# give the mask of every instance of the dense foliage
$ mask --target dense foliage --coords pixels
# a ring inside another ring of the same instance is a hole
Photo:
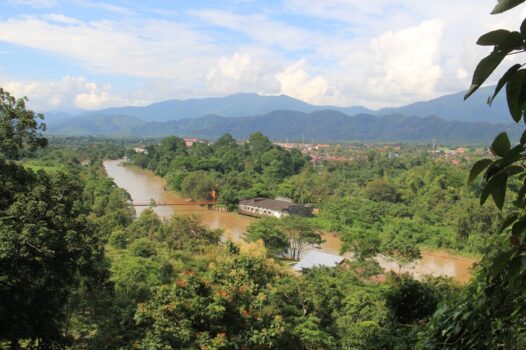
[[[524,210],[526,206],[526,171],[524,165],[526,157],[526,131],[517,145],[512,146],[509,136],[505,133],[499,134],[490,146],[494,157],[480,160],[474,164],[468,180],[473,182],[484,170],[483,187],[480,196],[480,203],[484,204],[490,195],[498,209],[505,208],[506,199],[509,195],[509,189],[515,188],[513,206],[506,211],[511,211],[504,221],[499,230],[494,232],[494,243],[489,247],[482,262],[482,269],[460,299],[443,307],[435,316],[430,326],[426,348],[471,349],[489,348],[496,349],[524,349],[526,345],[526,239],[526,218]],[[474,72],[472,84],[465,97],[469,98],[487,79],[507,56],[523,53],[525,49],[526,37],[526,18],[518,31],[499,29],[486,33],[478,39],[477,44],[484,46],[492,46],[493,50],[488,56],[481,60]],[[526,102],[526,70],[518,63],[510,67],[500,79],[493,94],[488,99],[489,105],[505,86],[507,102],[512,119],[517,123],[524,119]],[[495,7],[492,13],[496,14],[504,12],[522,4],[525,0],[501,0]]]
[[[244,113],[244,117],[221,117],[205,113],[197,119],[189,119],[185,114],[185,119],[162,122],[151,121],[155,114],[148,114],[141,120],[129,115],[113,115],[95,114],[72,118],[58,125],[50,125],[49,132],[58,135],[96,135],[108,137],[166,137],[172,135],[193,135],[198,137],[214,139],[225,133],[231,133],[235,138],[245,139],[255,132],[260,132],[275,140],[306,140],[314,142],[346,142],[350,140],[365,142],[428,142],[433,139],[441,143],[472,143],[489,142],[496,133],[505,130],[515,137],[520,137],[520,128],[510,124],[494,124],[507,122],[500,111],[493,111],[494,118],[489,118],[485,115],[486,109],[479,103],[472,103],[473,111],[469,111],[469,107],[460,104],[461,95],[448,95],[434,101],[435,105],[412,112],[407,109],[387,111],[378,116],[372,113],[360,114],[353,112],[344,114],[334,110],[322,110],[309,113],[304,113],[290,108],[280,109],[277,105],[273,112],[254,115]],[[446,113],[448,118],[444,119],[435,115],[446,117]]]
[[[38,116],[25,108],[24,100],[16,100],[0,89],[0,267],[0,347],[14,349],[300,349],[526,349],[525,288],[526,224],[525,136],[513,147],[507,134],[499,134],[491,146],[492,157],[475,163],[466,185],[467,159],[454,164],[424,152],[381,153],[365,150],[347,162],[325,162],[319,167],[311,166],[298,151],[284,151],[258,132],[242,145],[226,134],[210,146],[201,142],[188,149],[181,138],[170,137],[146,146],[146,154],[125,150],[124,143],[87,139],[59,139],[49,148],[30,153],[48,143],[39,133]],[[219,193],[219,202],[233,209],[241,198],[282,195],[319,207],[319,216],[309,220],[291,217],[284,220],[262,219],[248,228],[245,242],[223,241],[223,232],[205,227],[197,216],[159,217],[151,207],[136,216],[128,194],[106,177],[101,160],[126,154],[136,164],[166,177],[173,188],[192,198],[209,198]],[[414,279],[406,274],[387,273],[377,280],[378,268],[370,258],[380,252],[393,257],[400,266],[417,258],[423,245],[466,251],[484,255],[468,286],[460,286],[445,278]],[[320,244],[319,226],[340,234],[346,250],[355,253],[355,261],[332,268],[312,268],[295,275],[286,262],[275,258],[288,252],[296,259],[309,244]],[[478,65],[468,96],[476,90],[508,54],[525,51],[526,20],[516,32],[497,30],[480,37],[479,44],[494,46],[493,52]],[[526,102],[525,70],[516,64],[501,78],[495,94],[505,86],[511,115],[516,122],[524,119]],[[499,13],[521,4],[526,0],[501,0],[493,12]],[[495,205],[479,207],[491,196]],[[499,210],[511,212],[502,221]],[[473,181],[485,170],[481,184]]]
[[[259,133],[254,133],[247,142],[242,144],[233,139],[231,135],[225,134],[211,145],[203,142],[194,144],[189,150],[186,146],[183,139],[176,137],[169,137],[164,139],[157,145],[146,146],[144,153],[127,152],[127,156],[131,158],[134,164],[152,170],[157,174],[166,177],[171,188],[181,192],[186,196],[195,199],[208,199],[212,197],[214,190],[218,195],[218,201],[229,208],[235,208],[240,200],[261,196],[268,197],[272,192],[274,187],[283,181],[287,177],[298,173],[306,163],[306,159],[297,150],[287,151],[271,143],[268,138]]]
[[[361,349],[412,348],[418,341],[417,335],[438,303],[457,294],[457,288],[446,281],[436,280],[417,282],[407,277],[391,277],[387,284],[377,284],[368,280],[368,275],[345,269],[314,269],[301,276],[292,274],[288,267],[269,257],[278,252],[268,253],[260,243],[220,244],[221,231],[207,229],[195,216],[177,216],[166,219],[159,218],[152,209],[146,209],[135,219],[126,193],[105,176],[100,159],[123,152],[105,142],[75,141],[71,143],[72,150],[62,147],[63,139],[23,163],[31,170],[40,164],[43,168],[36,174],[13,163],[9,165],[31,177],[60,177],[60,185],[68,185],[64,173],[74,174],[77,191],[73,197],[77,204],[68,206],[72,210],[78,208],[87,227],[76,227],[82,238],[74,236],[73,247],[87,247],[81,251],[83,266],[58,265],[70,275],[70,283],[60,270],[47,270],[51,277],[61,282],[63,293],[55,293],[48,308],[42,303],[40,312],[52,312],[56,322],[38,323],[25,333],[16,333],[16,344],[23,347],[45,348],[49,346],[93,349],[146,348],[180,348],[341,349]],[[277,242],[290,244],[289,238],[319,240],[315,225],[308,221],[292,218],[279,223],[270,219],[260,221],[263,231],[274,226]],[[413,308],[412,300],[414,295],[424,295],[417,299],[422,308]],[[13,305],[10,312],[15,316],[22,316],[23,309],[15,310]],[[27,311],[37,321],[38,309],[32,308]],[[15,194],[20,192],[20,188],[6,188],[6,193]],[[19,182],[31,182],[23,176],[17,176]],[[28,220],[18,216],[16,222],[20,224]],[[404,316],[408,311],[413,315],[409,322]],[[399,304],[405,294],[412,297]],[[259,238],[254,225],[254,241]],[[52,327],[54,333],[45,333]],[[17,287],[12,293],[23,290]],[[2,342],[11,339],[4,336]],[[16,280],[12,275],[7,280]]]
[[[465,158],[458,166],[445,159],[436,159],[427,152],[412,149],[397,156],[371,151],[363,157],[344,162],[326,163],[323,168],[305,167],[301,173],[287,179],[277,187],[274,194],[289,197],[301,203],[312,203],[320,208],[320,216],[315,219],[325,230],[339,233],[344,243],[344,250],[353,251],[358,254],[374,255],[374,251],[366,252],[370,248],[379,249],[382,242],[396,243],[391,239],[396,238],[400,244],[407,242],[411,246],[417,245],[463,251],[477,254],[482,253],[491,232],[495,230],[501,221],[500,215],[494,206],[480,207],[478,199],[482,189],[479,184],[466,185],[467,168],[469,163]]]

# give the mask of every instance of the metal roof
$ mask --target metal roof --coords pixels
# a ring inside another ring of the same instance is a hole
[[[338,265],[346,259],[344,257],[317,251],[311,251],[306,254],[304,258],[300,260],[297,264],[293,266],[293,270],[300,271],[304,269],[322,266],[333,267]]]
[[[268,209],[278,211],[284,211],[293,206],[300,206],[297,204],[285,201],[265,198],[255,198],[252,199],[240,201],[240,204],[252,206],[260,208]]]

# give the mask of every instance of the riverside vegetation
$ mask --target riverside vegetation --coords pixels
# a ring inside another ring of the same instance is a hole
[[[466,168],[427,156],[425,151],[414,157],[414,147],[397,159],[371,151],[365,158],[342,163],[327,163],[320,169],[311,167],[304,157],[273,146],[263,135],[257,135],[267,150],[286,158],[287,162],[264,163],[256,170],[247,168],[259,160],[252,159],[249,146],[229,141],[231,153],[245,151],[234,171],[182,169],[179,163],[192,164],[191,154],[196,150],[185,148],[177,137],[168,140],[180,145],[179,155],[158,155],[168,163],[165,177],[178,172],[182,191],[188,178],[195,176],[188,188],[201,188],[200,192],[186,192],[190,196],[208,195],[211,189],[218,190],[220,203],[233,208],[244,195],[287,195],[299,201],[321,207],[319,218],[285,220],[261,219],[249,227],[246,238],[250,243],[220,243],[221,231],[207,228],[195,216],[177,216],[163,220],[148,208],[136,219],[126,191],[116,187],[104,172],[101,160],[129,155],[134,161],[157,157],[159,146],[152,145],[148,154],[133,154],[127,142],[97,139],[53,139],[47,148],[30,153],[21,144],[14,161],[2,159],[2,188],[9,196],[2,209],[2,280],[11,282],[2,285],[2,314],[13,315],[2,320],[3,346],[14,348],[102,348],[315,349],[409,349],[419,346],[438,305],[448,300],[457,300],[465,288],[447,279],[434,277],[417,282],[407,275],[390,274],[385,283],[375,284],[368,277],[381,271],[370,258],[379,249],[404,262],[418,256],[418,249],[390,249],[386,242],[397,236],[410,248],[420,243],[471,252],[480,252],[490,237],[479,221],[495,227],[499,219],[495,208],[473,205],[468,214],[461,212],[461,206],[474,201],[482,186],[465,184]],[[291,273],[290,268],[275,257],[285,252],[295,231],[314,244],[320,241],[319,228],[340,232],[348,250],[356,253],[360,259],[353,268],[314,269],[300,276]],[[248,171],[254,180],[230,189],[229,202],[223,202],[224,180]],[[213,157],[218,144],[198,146]],[[431,217],[449,217],[451,222],[427,221],[421,212]],[[405,185],[412,176],[419,185],[416,191]],[[432,201],[427,210],[413,211],[427,201]],[[432,228],[422,232],[413,228],[415,223]],[[439,228],[453,225],[449,238]],[[289,157],[297,157],[298,168],[290,167]],[[280,163],[290,172],[280,177]],[[427,238],[422,242],[416,241],[413,233]],[[29,300],[21,298],[21,292],[33,295]],[[394,222],[401,221],[396,231],[391,231]],[[62,218],[60,226],[54,220],[57,216]],[[376,221],[377,227],[364,226]]]
[[[475,163],[466,186],[467,170],[421,156],[390,158],[378,155],[340,165],[328,164],[321,171],[311,168],[301,155],[272,146],[264,136],[256,133],[247,144],[239,145],[226,135],[213,145],[187,150],[173,137],[149,148],[146,155],[127,154],[137,163],[167,177],[170,184],[193,198],[206,195],[211,188],[219,191],[219,200],[230,209],[247,196],[283,194],[320,207],[320,217],[307,224],[340,232],[348,250],[355,252],[366,268],[315,268],[297,276],[273,255],[280,252],[279,237],[291,227],[262,220],[248,232],[255,242],[220,242],[221,232],[204,227],[196,217],[184,216],[162,220],[148,208],[136,219],[127,194],[104,175],[101,159],[125,155],[125,148],[115,142],[75,142],[68,147],[53,145],[30,154],[47,145],[39,117],[25,107],[25,101],[0,90],[0,316],[0,347],[12,349],[134,349],[525,349],[525,227],[524,136],[514,148],[505,133],[498,136],[490,147],[495,156]],[[460,286],[447,279],[433,277],[418,282],[407,275],[389,274],[385,283],[374,283],[367,277],[376,271],[366,263],[379,248],[403,263],[415,257],[419,243],[479,253],[483,258],[468,286]],[[518,32],[493,31],[480,38],[479,44],[495,46],[493,52],[478,65],[469,95],[484,82],[506,55],[524,51],[525,23]],[[504,85],[513,120],[521,121],[526,103],[524,68],[513,66],[499,82],[497,93]],[[502,0],[493,11],[501,13],[525,1]],[[474,201],[478,195],[483,203],[491,196],[495,204],[478,207]],[[262,241],[269,237],[269,230],[277,238],[266,249]],[[200,160],[191,157],[201,148],[204,153]],[[507,211],[505,219],[500,219],[500,210]],[[475,180],[485,170],[482,183]]]

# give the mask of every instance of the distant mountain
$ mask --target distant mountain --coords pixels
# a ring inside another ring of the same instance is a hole
[[[517,139],[521,129],[513,124],[493,124],[481,122],[448,121],[435,116],[421,117],[398,115],[377,116],[369,114],[361,114],[350,116],[334,110],[325,110],[308,113],[286,110],[279,110],[266,114],[247,117],[226,117],[211,115],[195,119],[187,119],[164,122],[146,122],[133,117],[117,116],[107,116],[85,117],[67,121],[58,127],[51,128],[49,133],[58,134],[117,136],[162,137],[170,135],[191,136],[214,139],[227,132],[238,138],[246,139],[253,132],[259,131],[275,140],[300,140],[304,138],[309,141],[353,141],[376,142],[431,142],[433,139],[440,143],[487,143],[502,131],[507,131]]]
[[[400,107],[392,108],[384,108],[376,111],[358,106],[351,107],[321,106],[314,105],[286,96],[266,96],[250,93],[243,93],[222,97],[181,100],[170,100],[139,107],[120,107],[104,109],[93,112],[85,112],[79,116],[84,117],[107,115],[126,115],[148,121],[164,122],[175,120],[199,118],[208,115],[218,115],[226,117],[243,117],[249,115],[262,115],[278,110],[290,110],[307,113],[329,109],[349,115],[365,114],[378,115],[390,115],[394,114],[425,117],[430,116],[437,116],[447,120],[453,120],[496,123],[506,123],[510,121],[505,101],[504,94],[499,95],[490,109],[485,100],[493,92],[493,87],[484,87],[466,101],[463,100],[463,92],[443,96],[427,101],[423,101]],[[49,123],[54,125],[68,118],[62,114],[61,118],[54,118]]]
[[[127,115],[150,121],[165,121],[196,118],[212,114],[228,117],[242,117],[248,115],[256,115],[269,113],[275,110],[283,109],[304,112],[310,112],[321,109],[325,109],[326,107],[312,105],[297,99],[282,95],[280,96],[264,96],[252,93],[240,93],[223,97],[180,100],[170,100],[157,103],[142,107],[121,107],[104,109],[96,112],[97,114],[116,115]],[[371,112],[363,107],[351,107],[345,108],[348,113],[356,114]],[[83,115],[90,115],[90,112]],[[339,107],[329,107],[334,109]]]
[[[128,116],[118,115],[109,116],[100,114],[100,115],[81,116],[79,117],[67,119],[59,123],[48,123],[48,133],[53,134],[73,136],[95,135],[102,136],[132,136],[140,126],[145,124],[145,122],[137,118]]]
[[[435,115],[447,120],[456,120],[476,122],[503,123],[509,123],[511,120],[505,98],[505,94],[501,92],[493,102],[491,107],[487,105],[487,98],[492,95],[495,87],[491,86],[482,88],[464,102],[464,92],[447,95],[435,99],[415,103],[405,106],[393,108],[384,108],[374,112],[377,115],[400,114],[414,116],[426,116]]]

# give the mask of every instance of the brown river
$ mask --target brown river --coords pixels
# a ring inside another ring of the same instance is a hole
[[[104,164],[107,175],[113,179],[116,185],[126,190],[130,195],[134,203],[149,203],[151,199],[158,203],[180,202],[186,199],[174,192],[165,190],[166,183],[164,179],[155,175],[149,171],[135,167],[121,165],[122,160],[106,160]],[[170,217],[175,214],[198,214],[202,219],[204,224],[212,228],[219,228],[224,230],[227,237],[236,240],[242,237],[248,225],[257,219],[231,212],[211,210],[195,204],[168,206],[157,206],[153,210],[162,217]],[[415,263],[402,268],[403,271],[412,273],[417,278],[425,275],[446,276],[452,277],[462,282],[467,282],[470,277],[470,270],[476,260],[450,254],[443,251],[437,251],[423,250],[421,259]],[[338,254],[341,244],[338,236],[333,234],[324,234],[325,243],[319,249],[326,252]],[[378,255],[377,259],[383,268],[398,271],[396,263]],[[147,207],[143,206],[136,206],[135,209],[138,214]]]

